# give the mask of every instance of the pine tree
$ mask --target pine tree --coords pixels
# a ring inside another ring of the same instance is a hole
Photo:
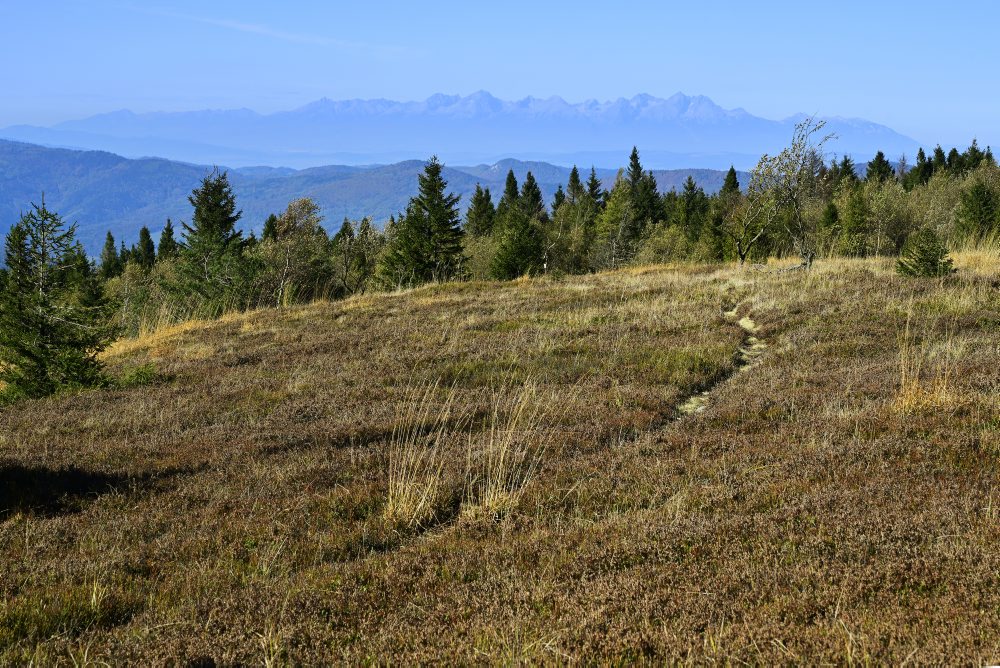
[[[566,195],[560,183],[553,197],[553,201],[551,207],[552,212],[555,213],[558,209],[566,200]]]
[[[99,272],[102,279],[107,280],[119,276],[123,268],[113,235],[109,230],[106,236],[106,240],[100,256]]]
[[[569,202],[574,204],[578,202],[586,192],[580,178],[579,171],[575,164],[571,170],[567,186],[566,195]]]
[[[266,219],[263,227],[262,236],[262,241],[276,241],[278,237],[277,223],[278,218],[274,213],[270,213]]]
[[[144,226],[140,229],[139,236],[137,245],[132,254],[132,260],[141,267],[148,270],[152,268],[156,261],[156,251],[149,229]]]
[[[60,216],[46,208],[43,200],[41,207],[34,205],[9,232],[6,239],[6,287],[0,294],[0,381],[7,385],[6,394],[10,397],[38,397],[50,394],[63,387],[93,386],[102,382],[101,365],[97,356],[111,340],[110,311],[101,283],[75,238],[75,224],[66,227]]]
[[[865,180],[881,183],[889,180],[894,177],[894,170],[882,151],[878,151],[873,160],[868,163]]]
[[[174,236],[174,230],[172,221],[168,218],[164,227],[161,233],[157,250],[157,259],[160,261],[172,259],[177,256],[179,247]]]
[[[471,199],[469,208],[466,214],[465,231],[474,236],[487,236],[493,233],[496,211],[489,188],[483,189],[477,182],[475,191]]]
[[[952,261],[948,256],[948,250],[941,242],[933,230],[924,228],[911,235],[906,242],[897,263],[897,272],[903,275],[918,277],[940,277],[954,272]]]
[[[463,265],[462,244],[463,231],[460,225],[460,215],[458,210],[459,196],[446,193],[447,183],[442,176],[443,165],[433,155],[419,178],[419,194],[410,200],[406,214],[398,224],[393,244],[385,255],[381,272],[385,283],[399,285],[411,285],[437,280],[447,280],[458,276]]]

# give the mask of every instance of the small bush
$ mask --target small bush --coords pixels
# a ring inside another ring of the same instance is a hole
[[[155,383],[160,377],[153,363],[148,363],[126,369],[119,378],[114,381],[114,386],[123,389],[145,386]]]
[[[938,277],[950,274],[955,271],[947,249],[933,230],[925,228],[911,235],[904,246],[901,255],[897,263],[897,271],[900,275],[922,277]]]

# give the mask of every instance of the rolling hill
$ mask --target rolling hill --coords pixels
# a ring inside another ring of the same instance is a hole
[[[91,253],[98,252],[107,231],[131,243],[144,225],[157,234],[167,219],[189,220],[191,208],[186,198],[212,167],[153,158],[129,159],[106,152],[60,149],[0,140],[0,234],[4,234],[31,202],[39,201],[43,193],[47,204],[69,221],[79,223],[79,237]],[[413,160],[386,165],[366,166],[325,166],[299,170],[287,168],[251,167],[229,170],[238,203],[244,212],[243,227],[259,232],[268,213],[282,211],[293,198],[313,197],[324,211],[327,227],[335,229],[344,217],[356,219],[371,215],[379,224],[405,208],[408,199],[415,194],[423,161]],[[462,204],[467,204],[477,182],[490,189],[498,200],[509,168],[522,180],[530,169],[536,177],[547,200],[568,178],[570,169],[546,163],[507,159],[488,165],[446,167],[445,176],[452,191],[462,195]],[[689,174],[710,193],[721,187],[725,172],[705,169],[655,170],[661,190],[679,189]],[[610,187],[617,170],[601,169],[597,174]],[[619,157],[624,163],[627,153]]]

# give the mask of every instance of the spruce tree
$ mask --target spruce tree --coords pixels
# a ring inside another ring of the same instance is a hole
[[[477,182],[475,191],[471,199],[469,208],[466,214],[465,231],[474,236],[487,236],[493,233],[496,210],[493,204],[491,194],[488,188],[484,189]]]
[[[557,188],[557,190],[554,195],[551,207],[553,214],[557,211],[560,206],[566,201],[566,195],[561,184]]]
[[[632,198],[632,209],[639,227],[638,234],[642,233],[646,226],[660,221],[661,203],[655,178],[651,172],[644,171],[640,161],[637,148],[633,147],[626,176],[629,184]]]
[[[933,166],[933,172],[936,173],[943,171],[947,169],[947,159],[944,151],[940,144],[934,148],[932,164]]]
[[[42,206],[34,205],[8,233],[5,246],[7,270],[4,289],[0,294],[0,381],[6,384],[8,397],[37,397],[49,395],[63,387],[93,386],[102,382],[101,365],[97,356],[111,340],[110,309],[103,293],[102,285],[75,238],[75,225],[66,226],[60,216],[46,208],[43,200]]]
[[[99,272],[102,279],[108,280],[121,274],[123,268],[119,253],[112,233],[108,231],[106,236],[106,240],[100,256]]]
[[[566,195],[569,202],[575,204],[579,201],[586,192],[580,178],[579,171],[575,164],[571,170],[567,186]]]
[[[897,272],[903,275],[918,277],[938,277],[947,275],[955,271],[952,265],[952,261],[948,256],[948,250],[941,242],[935,232],[929,228],[924,228],[914,233],[907,239],[897,263]]]
[[[160,236],[159,243],[157,247],[157,258],[159,261],[168,260],[176,257],[179,247],[174,235],[174,229],[171,220],[168,218]]]
[[[398,285],[411,285],[437,280],[447,280],[458,276],[463,265],[462,244],[463,233],[458,206],[460,197],[446,192],[447,184],[442,175],[442,165],[434,155],[426,165],[423,173],[419,177],[419,194],[410,200],[406,214],[398,224],[393,242],[384,259],[382,268],[383,282]]]
[[[530,220],[546,221],[547,214],[542,193],[532,173],[529,171],[526,175],[525,180],[522,186],[519,198],[520,206],[523,214]]]
[[[736,170],[734,166],[731,166],[725,177],[723,185],[719,192],[720,198],[727,199],[740,193],[740,187]]]
[[[542,269],[543,259],[541,234],[534,220],[523,213],[512,218],[500,235],[498,247],[490,266],[491,274],[495,279],[508,280],[536,273]]]
[[[274,213],[270,213],[266,219],[263,227],[262,236],[262,241],[276,241],[278,237],[278,231],[277,226],[278,218]]]
[[[510,169],[506,177],[504,192],[496,208],[495,222],[494,225],[495,231],[501,230],[507,223],[510,218],[521,210],[519,189],[517,180],[512,169]]]
[[[961,238],[973,240],[980,240],[1000,231],[1000,193],[995,192],[990,185],[980,180],[975,180],[971,185],[961,193],[959,206],[956,213],[957,230]]]
[[[709,202],[702,188],[698,186],[690,174],[685,181],[681,195],[680,206],[681,218],[680,222],[688,239],[692,241],[698,239],[702,231],[702,227],[709,210]]]
[[[894,177],[894,170],[882,151],[878,151],[875,157],[867,165],[867,170],[865,180],[880,183],[886,182]]]
[[[591,172],[587,184],[587,193],[591,199],[598,208],[604,208],[606,200],[604,190],[603,192],[601,181],[597,178],[596,169],[592,166]]]
[[[156,261],[156,250],[149,229],[144,226],[140,229],[138,242],[136,247],[132,254],[132,260],[141,267],[148,270],[152,268]]]
[[[851,184],[857,183],[859,180],[853,160],[850,156],[845,155],[840,162],[838,172],[838,177],[835,183],[835,187],[844,182]]]
[[[194,209],[191,224],[183,223],[184,236],[179,255],[180,297],[188,299],[195,294],[204,301],[201,305],[209,315],[221,313],[223,309],[233,306],[233,302],[244,287],[243,282],[246,267],[243,262],[244,240],[236,225],[243,213],[236,208],[236,202],[226,173],[215,170],[202,180],[201,186],[195,189],[188,199]]]

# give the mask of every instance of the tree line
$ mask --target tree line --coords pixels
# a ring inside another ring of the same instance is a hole
[[[226,312],[340,298],[374,289],[397,289],[437,281],[587,273],[637,264],[683,261],[748,263],[774,256],[797,256],[804,268],[822,257],[899,255],[903,273],[946,273],[947,245],[1000,237],[1000,170],[989,148],[982,152],[974,141],[964,152],[935,148],[929,159],[922,149],[911,167],[904,158],[892,165],[880,151],[860,175],[850,157],[825,161],[823,125],[809,120],[797,126],[791,144],[775,156],[763,155],[744,185],[731,167],[719,192],[708,195],[690,176],[679,191],[661,192],[652,171],[644,168],[636,147],[608,189],[592,167],[586,179],[575,166],[547,205],[531,171],[520,184],[511,169],[499,198],[478,185],[463,216],[459,197],[449,192],[440,160],[431,158],[418,178],[418,191],[405,209],[379,229],[370,218],[344,221],[334,235],[327,234],[321,209],[308,197],[291,201],[284,212],[267,217],[260,238],[239,228],[242,216],[225,172],[213,170],[190,195],[191,220],[176,226],[168,219],[156,244],[148,228],[142,228],[134,246],[117,243],[110,231],[98,260],[88,259],[70,226],[42,203],[23,216],[6,237],[5,268],[0,271],[0,381],[7,396],[43,396],[63,387],[105,383],[97,356],[115,336],[137,334],[186,319],[215,317]]]

